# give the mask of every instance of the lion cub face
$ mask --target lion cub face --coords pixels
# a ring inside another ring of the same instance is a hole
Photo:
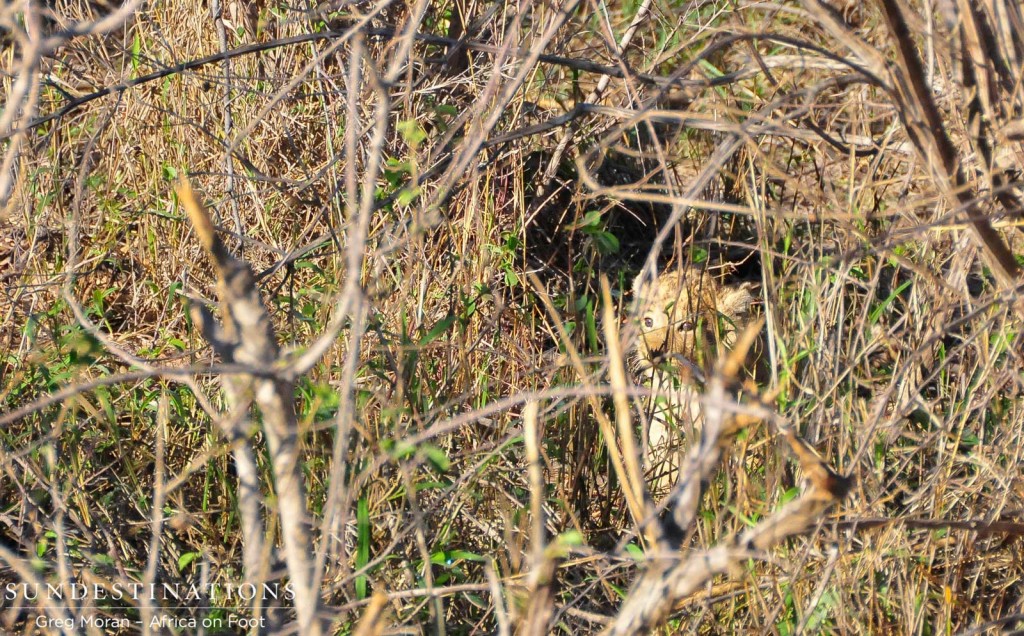
[[[652,283],[641,284],[641,276],[634,280],[633,288],[635,313],[639,321],[640,334],[636,347],[638,362],[648,368],[668,361],[682,373],[694,367],[702,371],[708,371],[715,363],[720,345],[728,347],[734,342],[737,332],[745,326],[753,300],[748,284],[730,286],[721,284],[710,274],[698,267],[687,267],[675,271],[662,274]]]

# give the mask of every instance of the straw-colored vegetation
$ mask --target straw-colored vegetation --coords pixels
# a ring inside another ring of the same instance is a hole
[[[663,572],[683,597],[654,612],[666,633],[995,633],[1023,622],[1024,418],[1020,283],[1024,22],[1015,2],[925,3],[581,2],[487,4],[438,0],[314,4],[151,2],[111,24],[95,22],[116,9],[104,3],[19,1],[0,8],[3,103],[0,195],[0,631],[79,633],[35,618],[177,618],[221,618],[255,615],[239,597],[189,603],[5,598],[8,584],[234,584],[314,573],[332,633],[597,633],[612,628],[623,607],[636,608],[642,573]],[[666,540],[636,466],[649,390],[617,375],[638,332],[629,287],[645,265],[665,271],[687,263],[755,293],[763,373],[741,391],[720,374],[707,379],[726,431],[702,486],[694,510],[662,516],[687,520],[686,535]],[[197,324],[228,298],[174,187],[186,175],[228,250],[251,265],[282,350],[256,375]],[[254,387],[294,385],[303,508],[311,522],[312,563],[296,566],[283,543],[305,533],[284,480]],[[795,501],[820,503],[777,538],[762,532]],[[677,583],[692,554],[726,554],[722,569]],[[842,502],[811,495],[841,475],[851,480]],[[242,496],[249,457],[265,506]],[[312,618],[271,612],[269,631]],[[603,318],[602,276],[609,280],[614,317]],[[816,449],[825,464],[816,465],[795,433]]]

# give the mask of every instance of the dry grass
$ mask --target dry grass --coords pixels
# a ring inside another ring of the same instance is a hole
[[[646,262],[709,261],[729,279],[759,282],[769,371],[761,389],[777,391],[776,410],[836,469],[855,478],[852,494],[807,536],[788,539],[680,602],[665,628],[671,632],[998,633],[1023,613],[1024,415],[1017,271],[998,257],[1003,247],[1020,262],[1021,87],[1012,10],[997,1],[974,7],[973,21],[902,4],[962,180],[949,172],[906,79],[910,71],[881,7],[848,4],[840,16],[812,3],[773,5],[658,1],[621,56],[614,50],[638,10],[638,3],[563,5],[502,5],[471,33],[466,67],[441,64],[446,47],[401,37],[408,30],[444,36],[460,9],[471,23],[485,7],[441,2],[359,4],[310,14],[301,6],[228,3],[218,23],[205,3],[148,3],[120,29],[72,38],[39,60],[38,116],[55,112],[72,99],[188,61],[258,43],[262,48],[121,89],[3,139],[11,181],[0,220],[0,423],[0,582],[191,583],[241,581],[242,552],[233,451],[210,416],[222,402],[208,368],[214,356],[190,320],[186,297],[215,299],[214,276],[171,188],[183,173],[213,209],[225,243],[252,264],[283,347],[300,353],[326,332],[334,339],[295,387],[303,464],[326,608],[337,630],[369,633],[600,632],[615,616],[643,565],[643,544],[597,419],[613,413],[598,279],[607,274],[624,316],[630,282]],[[749,529],[794,497],[799,474],[765,427],[741,435],[704,494],[689,547],[705,550]],[[101,5],[60,1],[46,17],[16,3],[5,11],[4,90],[11,96],[36,26],[47,34],[100,16]],[[36,631],[35,617],[85,614],[79,602],[18,604],[0,595],[2,629]],[[529,480],[527,405],[536,403],[543,493]],[[270,512],[276,510],[267,451],[260,432],[253,437]],[[211,617],[252,611],[238,598],[216,603]],[[139,618],[141,610],[109,602],[107,616]],[[664,94],[637,73],[680,80]],[[594,62],[618,73],[600,93]],[[562,127],[539,126],[574,108],[579,117]],[[329,30],[335,34],[286,44],[285,39]],[[162,612],[183,618],[209,611],[181,609]],[[974,85],[959,64],[973,58]],[[977,220],[994,225],[995,244]]]

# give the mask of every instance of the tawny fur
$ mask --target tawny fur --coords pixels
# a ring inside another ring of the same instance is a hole
[[[693,266],[662,274],[652,283],[643,284],[640,276],[633,283],[634,313],[638,320],[640,333],[634,352],[634,363],[642,382],[649,384],[655,396],[648,410],[650,417],[646,458],[646,466],[653,494],[660,497],[673,485],[678,469],[678,444],[681,435],[688,436],[700,427],[702,418],[699,380],[712,369],[722,348],[730,347],[749,319],[753,300],[749,284],[724,285],[702,268]]]

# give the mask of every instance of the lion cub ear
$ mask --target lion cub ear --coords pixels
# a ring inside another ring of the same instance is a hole
[[[641,290],[643,286],[644,273],[642,272],[633,279],[632,284],[632,293],[634,301],[639,297]]]
[[[645,276],[646,272],[642,270],[633,280],[632,285],[633,306],[635,310],[639,310],[642,305],[642,301],[646,300],[644,297],[647,291],[651,289],[658,279],[658,271],[656,266],[653,272],[653,277],[649,277]]]
[[[645,276],[647,272],[642,269],[633,280],[632,289],[633,293],[636,294],[640,292],[643,287],[645,282],[650,282],[652,283],[658,279],[659,273],[656,265],[653,270],[652,274],[649,278]]]
[[[719,311],[727,316],[735,318],[740,318],[748,314],[755,299],[752,292],[755,286],[753,283],[744,283],[737,285],[727,286],[723,288],[722,293],[719,299]]]

